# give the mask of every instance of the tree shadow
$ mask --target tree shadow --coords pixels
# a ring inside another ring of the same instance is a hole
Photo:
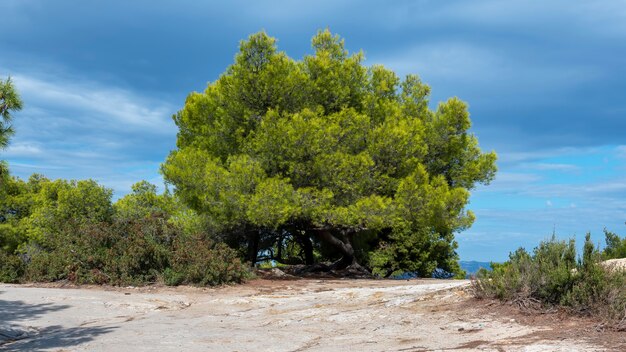
[[[52,348],[60,348],[78,345],[92,340],[97,336],[113,331],[118,326],[110,327],[97,326],[93,327],[65,327],[58,325],[43,327],[35,327],[29,326],[28,322],[50,313],[68,309],[70,305],[60,305],[51,303],[29,304],[22,301],[0,300],[0,351],[23,350],[38,350]]]
[[[29,320],[40,317],[48,313],[63,310],[68,308],[71,306],[65,305],[57,305],[50,303],[32,304],[28,304],[22,301],[10,301],[0,300],[0,314],[3,323],[14,323],[22,321]]]
[[[92,327],[79,327],[67,328],[56,325],[39,329],[35,334],[30,334],[24,338],[16,340],[10,341],[4,344],[0,343],[0,351],[33,351],[56,348],[64,348],[79,345],[91,341],[96,337],[110,332],[118,328],[116,327],[106,327],[102,326]]]

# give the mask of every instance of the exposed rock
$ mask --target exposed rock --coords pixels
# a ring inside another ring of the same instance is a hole
[[[309,351],[461,351],[601,351],[606,349],[588,339],[598,336],[612,350],[623,350],[623,337],[616,335],[607,341],[607,334],[600,335],[588,325],[577,327],[581,320],[568,321],[542,316],[510,315],[511,307],[505,305],[489,306],[465,293],[471,282],[463,280],[346,280],[345,279],[253,280],[241,285],[215,288],[177,287],[160,287],[151,291],[141,288],[134,289],[132,295],[124,295],[128,288],[62,288],[30,287],[0,284],[0,327],[11,338],[0,344],[0,350],[29,351],[216,351],[274,351],[278,352]],[[259,270],[275,277],[290,277],[282,268]],[[34,331],[25,334],[10,329],[20,326]]]
[[[599,264],[610,271],[615,272],[622,271],[622,272],[626,271],[626,258],[622,258],[618,259],[612,259],[604,261]]]
[[[270,271],[273,276],[278,277],[282,277],[286,275],[281,269],[277,268],[272,268]]]
[[[276,279],[292,279],[296,278],[294,276],[284,272],[284,271],[278,268],[272,268],[270,269],[259,269],[255,272],[257,276],[261,278],[273,280]]]

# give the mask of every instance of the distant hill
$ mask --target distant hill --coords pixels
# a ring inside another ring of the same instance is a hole
[[[491,267],[490,262],[467,261],[466,261],[460,261],[459,263],[462,269],[466,271],[467,276],[474,274],[481,268],[491,269]]]

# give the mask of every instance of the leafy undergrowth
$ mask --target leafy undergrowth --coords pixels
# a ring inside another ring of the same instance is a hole
[[[561,306],[576,314],[592,316],[601,320],[604,325],[620,331],[626,330],[626,272],[606,269],[601,265],[602,255],[595,247],[587,234],[582,257],[578,261],[574,240],[566,241],[557,240],[554,236],[549,240],[541,242],[534,250],[532,254],[521,248],[510,254],[508,261],[502,264],[494,263],[492,272],[482,269],[472,281],[474,295],[478,298],[495,298],[517,304],[521,309],[553,309]]]
[[[116,221],[111,223],[79,224],[69,222],[63,225],[62,231],[49,234],[45,243],[25,247],[20,254],[8,254],[0,250],[0,282],[16,283],[23,282],[43,282],[66,281],[78,284],[142,285],[160,282],[170,285],[188,284],[195,285],[213,285],[242,282],[252,275],[246,265],[242,263],[235,251],[223,244],[216,243],[204,234],[189,235],[157,214],[148,218]]]

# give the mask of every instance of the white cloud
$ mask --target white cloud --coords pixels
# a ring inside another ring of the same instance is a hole
[[[84,81],[70,81],[57,77],[47,77],[41,78],[17,73],[13,78],[15,84],[19,89],[27,105],[34,104],[82,112],[85,119],[101,117],[108,119],[99,122],[109,123],[117,128],[136,128],[147,129],[157,133],[165,133],[171,130],[173,124],[169,118],[174,110],[172,105],[146,98],[128,90],[115,87],[109,87],[103,86],[96,82]]]
[[[568,156],[581,156],[598,153],[599,149],[598,147],[559,147],[561,148],[543,149],[539,149],[530,151],[510,152],[502,152],[498,153],[498,164],[502,163],[519,165],[524,164],[542,163],[541,160],[550,158]]]
[[[6,153],[2,153],[3,156],[14,157],[24,157],[39,156],[43,154],[43,151],[38,143],[33,142],[29,143],[23,142],[21,143],[16,143],[10,144],[6,151]]]
[[[29,174],[32,173],[38,173],[42,170],[67,170],[70,168],[65,167],[49,165],[41,164],[30,164],[24,163],[14,162],[10,164],[11,172],[15,173],[16,169],[17,171],[24,170],[28,170]]]

